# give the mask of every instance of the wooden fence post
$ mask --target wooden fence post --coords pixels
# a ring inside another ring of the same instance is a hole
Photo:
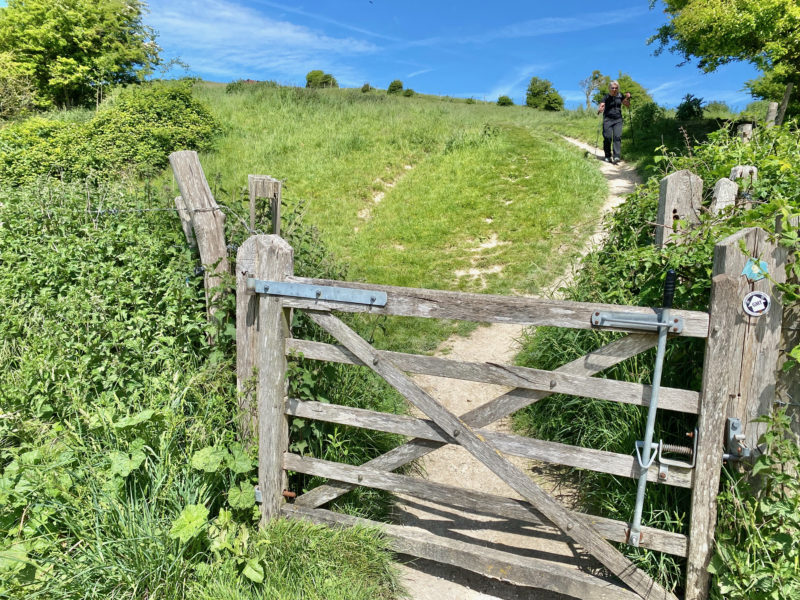
[[[655,245],[662,247],[668,243],[673,232],[673,223],[677,220],[684,219],[694,223],[698,222],[702,204],[702,193],[703,183],[701,178],[688,170],[681,170],[664,177],[660,183],[660,192],[655,239]]]
[[[712,555],[725,425],[726,417],[737,417],[742,420],[747,448],[755,449],[763,426],[749,422],[754,418],[770,412],[775,398],[775,384],[782,311],[774,282],[767,278],[752,283],[743,273],[750,254],[765,262],[770,276],[779,283],[785,279],[785,251],[769,240],[767,232],[759,228],[748,228],[720,241],[715,247],[710,312],[710,329],[705,353],[701,407],[698,422],[697,461],[695,470],[687,564],[686,600],[701,600],[707,598],[709,582],[708,565]],[[770,294],[773,304],[767,313],[759,317],[748,316],[743,309],[744,296],[755,289]],[[740,243],[744,243],[748,254],[741,252]]]
[[[714,188],[712,200],[710,207],[711,213],[715,215],[720,213],[725,208],[736,204],[739,188],[738,184],[727,178],[719,179]]]
[[[245,356],[244,360],[257,367],[257,381],[256,394],[258,410],[258,479],[262,497],[262,526],[278,514],[283,500],[282,492],[287,487],[286,474],[283,468],[283,455],[288,449],[288,423],[285,413],[287,383],[286,379],[287,365],[285,354],[285,340],[290,334],[290,318],[288,309],[283,309],[280,298],[258,294],[252,314],[248,303],[245,313],[253,320],[246,322],[248,334],[256,339],[245,342],[253,354]],[[254,251],[253,276],[259,279],[277,281],[293,275],[293,250],[285,240],[273,235],[262,235],[252,238],[251,246]],[[247,364],[243,364],[242,369],[253,369]],[[240,306],[237,298],[237,311]],[[245,370],[246,379],[250,377]]]
[[[256,226],[257,213],[256,206],[258,198],[267,198],[270,202],[270,209],[272,217],[272,233],[275,235],[280,235],[281,192],[282,186],[281,181],[265,175],[248,175],[248,182],[250,213],[250,226],[251,230],[255,230]]]
[[[768,106],[766,117],[766,127],[771,127],[775,126],[779,106],[779,102],[770,102]]]
[[[206,266],[214,266],[213,273],[205,272],[204,277],[206,300],[209,317],[214,317],[217,295],[211,296],[211,290],[218,288],[222,280],[222,275],[229,271],[224,230],[225,217],[212,195],[196,152],[192,151],[181,151],[170,154],[169,159],[180,190],[182,200],[190,216],[202,264]]]

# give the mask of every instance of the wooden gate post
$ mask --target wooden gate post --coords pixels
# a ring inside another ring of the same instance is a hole
[[[728,416],[741,418],[744,428],[746,445],[754,450],[763,428],[750,422],[753,418],[770,412],[775,398],[775,383],[782,312],[775,284],[785,279],[785,251],[769,240],[767,232],[759,228],[748,228],[720,241],[715,248],[710,310],[709,334],[704,361],[703,386],[698,424],[698,441],[687,562],[686,600],[701,600],[707,598],[709,582],[708,565],[712,555],[725,425]],[[768,313],[759,317],[748,316],[744,311],[742,303],[744,296],[752,290],[766,291],[774,302]],[[753,283],[742,273],[750,255],[766,262],[770,277]],[[744,243],[747,255],[740,250],[740,243]]]
[[[258,479],[262,497],[262,526],[279,514],[283,491],[286,487],[286,476],[283,466],[283,455],[288,449],[288,423],[285,414],[287,365],[285,355],[285,340],[290,334],[290,318],[288,309],[283,309],[280,298],[264,295],[248,294],[247,277],[277,281],[293,275],[293,249],[284,239],[274,235],[260,235],[249,238],[239,250],[237,269],[237,381],[239,394],[240,424],[245,441],[252,440],[253,427],[257,425],[258,453]],[[257,424],[252,409],[254,396],[257,403]]]
[[[691,223],[698,223],[702,204],[702,196],[703,182],[700,177],[688,170],[681,170],[664,177],[660,182],[660,190],[655,237],[655,245],[662,247],[669,243],[675,231],[673,225],[674,221],[684,219]]]
[[[272,233],[275,235],[280,235],[280,223],[281,195],[282,185],[281,181],[265,175],[248,175],[249,204],[250,212],[250,226],[251,230],[255,230],[256,226],[256,204],[258,198],[265,198],[269,199],[272,218]]]

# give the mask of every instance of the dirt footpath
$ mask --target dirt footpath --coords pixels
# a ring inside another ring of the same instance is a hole
[[[544,526],[541,538],[530,527],[521,532],[518,526],[510,526],[507,520],[467,512],[415,498],[401,497],[396,504],[397,521],[411,527],[423,527],[432,533],[524,555],[571,564],[582,570],[593,570],[596,564],[554,528]],[[409,558],[402,566],[403,582],[412,600],[568,600],[567,596],[551,592],[512,585],[439,563]],[[517,494],[479,462],[460,447],[445,446],[420,460],[424,477],[432,481],[518,498]],[[493,324],[478,328],[467,338],[455,336],[442,343],[434,355],[456,360],[504,363],[511,363],[518,350],[523,329],[520,325]],[[418,384],[453,413],[460,415],[510,390],[500,386],[421,375],[414,378]],[[617,207],[639,182],[635,169],[623,162],[617,165],[602,162],[593,147],[573,139],[564,138],[597,159],[599,168],[608,181],[609,195],[598,216],[595,232],[584,249],[584,254],[602,240],[601,224],[603,215]],[[511,458],[515,464],[531,474],[535,482],[570,506],[573,495],[569,489],[560,489],[556,480],[540,465],[524,459]],[[572,269],[549,287],[554,291],[572,279],[573,273]],[[495,431],[511,432],[510,419],[504,419],[491,426]]]

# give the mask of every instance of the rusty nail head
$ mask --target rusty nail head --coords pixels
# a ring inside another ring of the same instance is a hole
[[[292,499],[296,498],[297,494],[294,492],[287,490],[283,490],[282,495],[286,498]]]
[[[666,479],[668,474],[662,471],[663,472],[659,472],[658,476],[660,480],[661,479]]]

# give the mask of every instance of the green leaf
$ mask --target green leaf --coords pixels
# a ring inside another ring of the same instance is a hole
[[[178,517],[173,523],[169,533],[170,539],[179,539],[182,543],[186,543],[200,533],[208,519],[209,511],[204,505],[198,504],[186,506]]]
[[[117,429],[122,429],[135,426],[148,421],[155,415],[155,411],[151,409],[147,409],[133,415],[123,418],[113,425]]]
[[[241,474],[250,472],[253,468],[253,461],[246,452],[242,450],[240,445],[236,444],[231,446],[230,451],[226,458],[226,464],[231,471],[236,474]]]
[[[248,509],[255,505],[255,493],[252,485],[247,482],[241,482],[239,486],[233,486],[228,491],[228,502],[231,507],[235,509]]]
[[[243,576],[252,581],[259,584],[264,582],[264,570],[258,559],[249,559],[246,563],[242,573]]]
[[[209,473],[217,472],[221,467],[228,454],[227,450],[221,447],[209,446],[194,453],[191,460],[191,466],[196,469]]]
[[[113,475],[118,475],[122,477],[127,477],[133,471],[139,468],[145,459],[145,454],[140,449],[130,454],[126,452],[114,451],[110,453],[110,473]]]

